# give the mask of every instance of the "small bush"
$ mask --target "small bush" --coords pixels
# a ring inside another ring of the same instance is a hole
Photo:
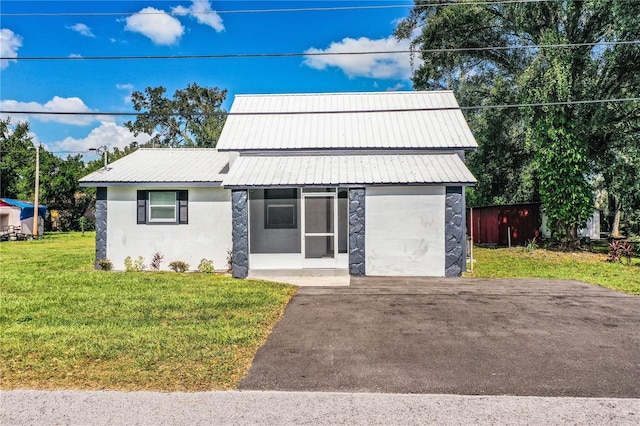
[[[160,266],[164,257],[161,253],[162,252],[155,252],[153,256],[152,260],[150,264],[151,269],[155,271],[159,271],[160,270]]]
[[[145,270],[146,269],[146,265],[144,263],[144,256],[139,256],[134,262],[130,256],[128,256],[124,259],[125,271],[128,272],[140,272]]]
[[[104,271],[111,271],[113,267],[113,263],[108,259],[100,259],[102,260],[98,260],[98,264],[99,270]]]
[[[232,273],[233,267],[233,252],[231,249],[227,249],[227,255],[226,259],[227,265],[227,271],[228,273]]]
[[[183,273],[181,272],[186,272],[189,268],[189,264],[183,261],[173,261],[169,263],[169,266],[173,271]]]
[[[215,272],[213,261],[203,258],[200,262],[198,266],[198,271],[202,273],[208,273],[210,274]]]
[[[627,265],[631,265],[632,258],[634,254],[634,246],[627,241],[623,242],[619,241],[614,241],[609,244],[609,250],[608,255],[607,262],[617,263],[621,263],[623,258],[626,258]]]
[[[539,247],[536,241],[536,238],[532,238],[534,239],[527,240],[525,247],[525,251],[530,253],[534,251],[539,248]]]
[[[630,243],[628,241],[624,241],[626,242],[622,245],[621,252],[621,257],[627,258],[626,259],[627,265],[631,265],[633,254],[634,256],[634,246]]]

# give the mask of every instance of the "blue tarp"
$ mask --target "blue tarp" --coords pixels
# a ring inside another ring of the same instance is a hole
[[[7,204],[21,208],[20,221],[34,216],[34,208],[33,204],[21,201],[5,198],[0,199]],[[40,217],[45,218],[47,207],[42,205],[38,206],[38,212]]]

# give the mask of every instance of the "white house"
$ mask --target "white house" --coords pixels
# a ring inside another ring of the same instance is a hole
[[[345,93],[236,96],[216,149],[141,149],[80,180],[84,186],[98,186],[97,219],[97,259],[109,258],[118,269],[125,257],[149,256],[158,250],[169,260],[183,260],[195,266],[201,258],[212,259],[218,269],[224,265],[228,248],[233,254],[233,276],[244,279],[251,271],[274,269],[307,269],[344,270],[353,275],[406,276],[458,276],[464,268],[465,231],[464,187],[476,183],[463,161],[465,151],[478,147],[451,91],[430,92]]]

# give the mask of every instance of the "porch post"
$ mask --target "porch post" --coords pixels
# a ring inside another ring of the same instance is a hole
[[[465,267],[464,246],[466,244],[464,228],[464,208],[463,187],[459,186],[446,188],[445,215],[445,277],[455,277],[460,276]]]
[[[98,261],[107,259],[107,187],[97,187],[96,195],[95,214],[96,243],[95,256],[95,270],[99,269]]]
[[[232,274],[234,278],[246,278],[248,275],[249,264],[248,221],[248,190],[232,190]]]
[[[355,276],[363,276],[366,274],[365,263],[365,188],[351,188],[349,192],[349,274]]]

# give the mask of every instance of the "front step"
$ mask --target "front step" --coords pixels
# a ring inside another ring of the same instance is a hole
[[[250,269],[248,278],[261,277],[259,278],[272,277],[286,277],[290,276],[303,277],[336,277],[349,276],[349,272],[347,268],[341,269],[337,269],[333,268],[329,269],[324,269],[315,268],[311,269]]]

